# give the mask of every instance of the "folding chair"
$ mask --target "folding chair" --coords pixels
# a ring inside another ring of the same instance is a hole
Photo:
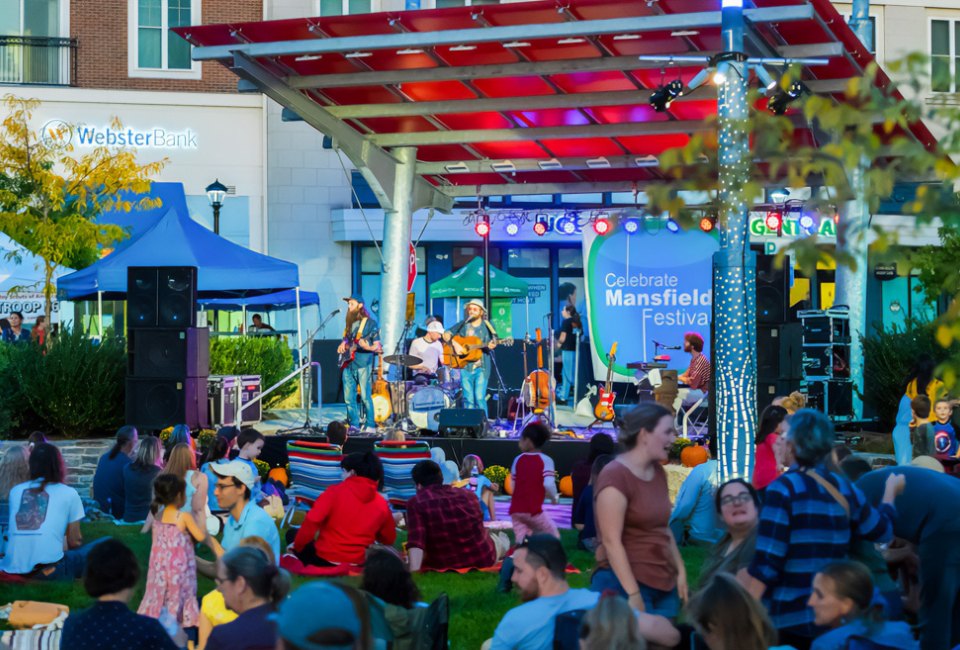
[[[425,441],[383,441],[375,444],[374,452],[383,464],[384,474],[384,490],[390,501],[391,505],[402,508],[408,499],[415,495],[416,488],[412,478],[412,469],[419,462],[423,460],[431,460],[430,447]]]
[[[692,427],[697,435],[707,437],[700,432],[707,426],[709,418],[709,394],[704,394],[700,399],[693,404],[690,408],[685,410],[680,408],[677,414],[678,426],[683,437],[689,438],[688,429]]]
[[[329,443],[298,440],[288,441],[287,446],[290,468],[291,488],[288,492],[293,507],[288,508],[280,527],[287,525],[296,509],[309,509],[318,496],[328,488],[342,481],[341,463],[343,456],[341,447]]]

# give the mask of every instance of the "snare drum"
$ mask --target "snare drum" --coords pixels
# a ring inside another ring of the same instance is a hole
[[[439,414],[441,410],[452,406],[452,400],[444,391],[435,386],[415,386],[409,389],[407,400],[409,418],[418,429],[427,429],[435,432],[439,430]]]

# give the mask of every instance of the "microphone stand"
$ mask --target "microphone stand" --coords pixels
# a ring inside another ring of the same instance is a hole
[[[488,350],[488,355],[491,361],[493,369],[496,374],[498,385],[496,389],[497,397],[496,418],[494,423],[498,428],[501,424],[502,416],[503,396],[507,389],[506,388],[495,357],[495,350]]]
[[[318,425],[313,424],[311,417],[311,407],[312,399],[310,395],[311,390],[312,370],[314,363],[312,359],[312,345],[317,335],[323,328],[326,322],[340,311],[335,309],[313,332],[308,335],[307,339],[298,351],[298,354],[303,355],[303,347],[306,347],[307,361],[305,368],[306,372],[301,374],[301,380],[304,384],[304,392],[308,397],[305,410],[305,419],[301,426],[278,431],[277,434],[300,433],[311,435],[324,435],[323,429]],[[318,385],[319,419],[322,423],[322,404],[320,367],[317,363]]]
[[[416,427],[409,417],[409,410],[407,397],[406,382],[408,368],[404,365],[400,363],[400,369],[399,378],[397,382],[397,392],[400,396],[399,404],[400,408],[397,414],[397,418],[395,422],[395,426],[405,432],[411,431],[415,431]],[[401,333],[400,338],[395,348],[394,354],[404,355],[403,346],[406,340],[408,332],[413,323],[412,321],[405,321],[404,327]]]
[[[340,309],[336,309],[330,313],[320,324],[317,329],[314,333],[320,332],[322,334],[324,333],[325,327],[328,322],[335,316],[340,313]]]

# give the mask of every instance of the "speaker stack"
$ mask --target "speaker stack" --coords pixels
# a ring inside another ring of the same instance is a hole
[[[802,329],[799,323],[789,323],[790,293],[790,276],[787,260],[778,268],[775,264],[775,256],[758,254],[756,279],[757,289],[757,372],[758,378],[757,391],[758,409],[762,410],[777,396],[786,395],[800,387],[802,376]]]
[[[126,388],[126,422],[142,429],[161,429],[171,425],[184,424],[196,428],[207,425],[207,377],[209,373],[209,330],[196,327],[197,267],[128,267],[127,328],[128,358]]]
[[[853,421],[853,382],[850,376],[850,346],[849,313],[845,308],[825,310],[808,310],[799,312],[803,330],[803,368],[809,402],[809,406],[823,412],[835,422]]]

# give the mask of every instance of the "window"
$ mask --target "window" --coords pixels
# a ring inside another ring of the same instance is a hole
[[[191,60],[191,45],[170,29],[200,23],[200,0],[128,0],[129,18],[129,41],[128,72],[131,77],[187,78],[200,79],[201,65]]]
[[[379,10],[379,0],[319,0],[319,15],[324,16],[351,15],[357,14],[370,13]]]
[[[931,86],[934,92],[958,92],[958,77],[960,53],[960,32],[957,27],[959,21],[936,19],[930,21]]]

